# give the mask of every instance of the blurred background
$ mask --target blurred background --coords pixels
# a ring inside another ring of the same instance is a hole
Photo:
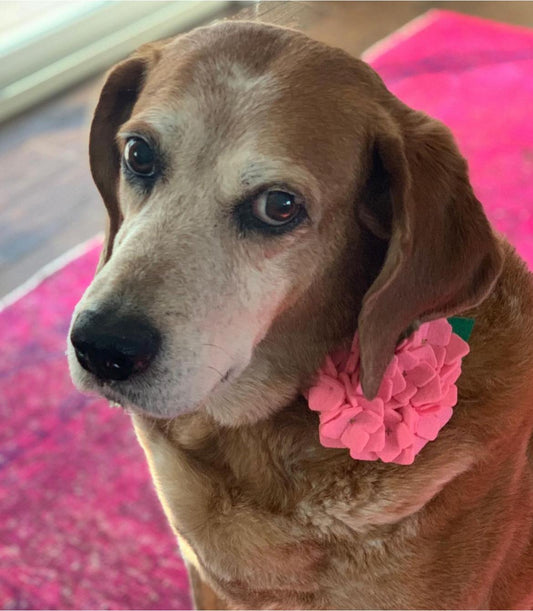
[[[533,2],[231,2],[215,1],[165,2],[85,0],[4,1],[0,2],[0,286],[0,298],[12,291],[42,267],[69,249],[99,232],[104,226],[104,211],[90,177],[87,156],[88,126],[105,71],[113,64],[144,42],[168,36],[217,19],[256,19],[302,29],[314,37],[343,48],[356,55],[418,16],[433,8],[443,8],[512,24],[533,27]]]

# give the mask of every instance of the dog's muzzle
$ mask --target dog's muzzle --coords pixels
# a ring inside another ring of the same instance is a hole
[[[89,311],[80,313],[73,326],[70,337],[79,364],[102,381],[123,381],[146,370],[159,351],[161,343],[161,337],[157,330],[146,320],[137,316],[121,316],[110,310]]]

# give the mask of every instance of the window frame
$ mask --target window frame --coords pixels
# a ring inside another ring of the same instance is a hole
[[[198,25],[215,16],[229,6],[231,2],[222,0],[142,1],[120,1],[100,0],[92,3],[79,3],[78,10],[66,11],[65,18],[56,19],[49,28],[25,39],[17,39],[16,35],[5,37],[4,44],[0,43],[0,123],[55,94],[107,68],[127,55],[143,43],[172,35]]]

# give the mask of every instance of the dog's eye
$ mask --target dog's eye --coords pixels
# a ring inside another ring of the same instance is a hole
[[[291,222],[301,212],[301,206],[297,203],[294,195],[283,191],[275,190],[271,190],[262,193],[255,198],[252,203],[251,210],[252,214],[260,221],[268,225],[275,226],[282,226]]]
[[[246,199],[236,206],[234,213],[241,235],[250,232],[256,232],[266,235],[280,235],[293,230],[308,218],[303,198],[299,195],[276,188],[267,188]]]
[[[124,161],[129,170],[135,174],[142,177],[149,177],[154,175],[155,171],[155,153],[151,146],[144,140],[138,137],[132,137],[127,140],[124,152]]]

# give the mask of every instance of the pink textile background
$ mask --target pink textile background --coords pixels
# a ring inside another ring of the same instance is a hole
[[[404,38],[401,31],[388,42],[394,46],[376,55],[371,51],[365,57],[381,75],[390,90],[411,107],[421,110],[442,121],[452,129],[462,153],[469,161],[471,180],[477,196],[495,227],[506,235],[525,259],[533,266],[533,122],[530,117],[533,107],[533,31],[443,11],[431,11],[417,31],[407,32],[409,38]]]
[[[186,609],[190,606],[186,576],[172,535],[156,499],[142,452],[136,441],[128,417],[97,399],[81,396],[71,385],[64,355],[65,341],[72,309],[93,275],[99,249],[95,246],[0,313],[0,608]],[[533,104],[533,32],[440,11],[432,13],[408,32],[401,32],[367,56],[394,93],[412,106],[443,120],[452,128],[470,165],[473,184],[493,223],[510,238],[524,258],[533,266],[533,122],[529,119]]]

